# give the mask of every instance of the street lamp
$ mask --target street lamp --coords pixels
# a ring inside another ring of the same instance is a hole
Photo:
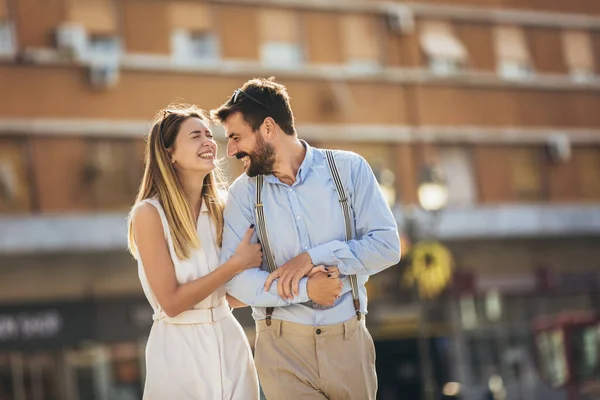
[[[421,207],[426,210],[432,212],[436,212],[442,210],[447,205],[448,197],[448,189],[444,173],[437,165],[425,165],[422,169],[419,182],[418,191],[418,197]]]
[[[447,205],[448,197],[448,189],[444,173],[438,166],[429,164],[423,166],[420,176],[418,190],[418,197],[421,207],[432,214],[435,218],[437,213]],[[417,291],[420,304],[420,310],[421,314],[419,326],[419,351],[421,359],[421,373],[423,381],[423,391],[424,399],[429,400],[434,400],[437,396],[437,386],[433,377],[427,320],[429,303],[426,297],[423,296]],[[435,232],[428,232],[426,236],[433,236]]]

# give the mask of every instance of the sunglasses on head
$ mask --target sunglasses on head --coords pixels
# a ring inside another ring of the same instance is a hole
[[[233,94],[230,100],[230,104],[235,104],[240,98],[241,94],[258,104],[270,111],[271,111],[270,107],[266,105],[262,102],[258,100],[241,89],[236,89]]]
[[[163,113],[163,117],[159,125],[159,136],[160,140],[166,148],[166,145],[164,141],[163,133],[164,125],[166,119],[169,114],[175,114],[176,112],[177,111],[168,110],[164,110]]]

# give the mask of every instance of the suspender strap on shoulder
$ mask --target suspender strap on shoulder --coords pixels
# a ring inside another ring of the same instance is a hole
[[[268,237],[262,201],[262,190],[264,179],[263,175],[258,175],[256,181],[255,206],[255,214],[259,236],[262,240],[261,242],[264,254],[266,259],[269,273],[275,271],[277,267]],[[338,193],[339,201],[344,216],[345,234],[346,241],[352,240],[352,223],[348,201],[332,151],[326,149],[326,153],[329,169]],[[361,319],[358,284],[356,275],[348,275],[352,290],[353,304],[356,312],[357,320]],[[270,327],[274,307],[266,307],[266,324]]]
[[[266,259],[269,272],[275,271],[277,267],[275,261],[274,256],[270,247],[270,243],[267,232],[262,201],[262,191],[264,176],[259,174],[256,178],[255,209],[255,214],[259,236],[262,240],[261,245]],[[271,326],[271,321],[274,308],[272,307],[266,307],[266,322],[267,326]]]
[[[352,240],[352,225],[348,201],[335,160],[332,150],[325,150],[330,172],[337,190],[340,205],[344,216],[345,236],[346,241]],[[359,294],[357,278],[356,275],[350,275],[348,277],[351,285],[354,307],[356,312],[357,320],[361,319]]]

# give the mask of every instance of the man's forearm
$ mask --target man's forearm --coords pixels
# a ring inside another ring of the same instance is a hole
[[[335,240],[318,246],[308,251],[314,264],[318,264],[333,265],[337,266],[341,273],[345,275],[357,274],[358,275],[371,275],[399,262],[400,253],[399,241],[395,232],[390,232],[384,240],[374,240],[370,237],[358,240],[353,240],[346,242]]]
[[[299,290],[299,295],[291,299],[282,299],[277,290],[276,282],[272,284],[268,291],[264,291],[264,285],[269,274],[257,268],[253,268],[242,272],[235,277],[226,285],[226,289],[229,294],[242,302],[251,306],[260,307],[280,307],[309,301],[307,290],[307,282],[308,278],[304,278],[300,281]]]

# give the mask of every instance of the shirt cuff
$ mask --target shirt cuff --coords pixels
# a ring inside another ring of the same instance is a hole
[[[307,251],[312,261],[315,266],[322,265],[335,265],[335,258],[333,255],[333,250],[332,241],[315,247]]]
[[[299,287],[299,296],[295,299],[297,303],[304,303],[310,301],[310,297],[309,299],[308,294],[307,286],[308,278],[304,278],[300,280]]]
[[[291,300],[287,300],[285,305],[293,304],[302,303],[309,301],[307,286],[308,278],[305,277],[300,280],[298,288],[298,295]],[[277,285],[277,279],[272,284],[268,292],[272,295],[280,299],[278,290]]]

